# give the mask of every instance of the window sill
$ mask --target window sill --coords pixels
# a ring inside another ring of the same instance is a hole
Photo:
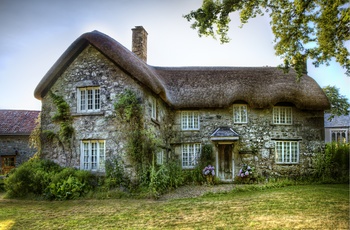
[[[102,111],[98,111],[100,112],[85,112],[73,113],[72,115],[73,117],[84,116],[103,116],[104,114],[104,112]]]
[[[299,163],[300,162],[292,163],[284,163],[274,162],[278,165],[286,165],[284,166],[293,165],[298,165]]]

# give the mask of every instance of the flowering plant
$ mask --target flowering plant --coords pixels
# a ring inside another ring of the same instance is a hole
[[[210,176],[215,176],[215,167],[210,165],[206,166],[203,170],[203,174],[204,176],[208,176],[212,175]]]
[[[242,167],[239,171],[238,176],[244,178],[244,177],[248,177],[253,174],[254,170],[254,167],[250,167],[249,165],[245,164],[244,163]]]

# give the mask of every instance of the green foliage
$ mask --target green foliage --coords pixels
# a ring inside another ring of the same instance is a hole
[[[123,166],[123,163],[119,158],[115,157],[113,158],[107,159],[105,163],[106,177],[104,184],[110,189],[112,188],[125,187],[129,186],[130,182],[125,174]]]
[[[62,96],[57,95],[50,91],[50,95],[53,100],[53,102],[56,106],[57,107],[57,111],[52,118],[53,123],[57,123],[60,125],[60,129],[58,135],[61,141],[65,142],[69,142],[71,139],[73,135],[74,131],[74,129],[72,125],[72,119],[70,111],[70,108],[68,104],[63,98]]]
[[[127,154],[132,164],[135,166],[137,175],[140,179],[144,173],[148,171],[148,169],[152,163],[152,158],[154,153],[156,153],[158,149],[159,141],[153,134],[152,130],[145,130],[143,120],[141,102],[133,91],[127,90],[122,94],[120,96],[118,102],[115,103],[115,110],[118,117],[125,125],[127,145]]]
[[[85,184],[75,177],[70,175],[68,178],[55,183],[53,182],[50,183],[47,189],[49,196],[53,198],[58,200],[62,200],[75,199],[82,196],[86,190],[85,189]]]
[[[230,15],[231,12],[239,12],[242,26],[247,23],[249,19],[254,18],[260,15],[269,14],[271,21],[271,27],[275,37],[274,41],[275,45],[276,55],[281,56],[284,60],[283,68],[286,70],[291,66],[295,68],[300,78],[305,71],[305,62],[308,57],[314,60],[313,64],[317,67],[321,64],[329,64],[330,59],[335,58],[338,63],[345,68],[348,74],[350,74],[350,65],[349,52],[344,43],[349,40],[350,11],[348,1],[344,0],[336,1],[300,1],[278,0],[252,1],[220,0],[203,0],[202,7],[183,16],[192,23],[191,27],[198,30],[199,35],[216,37],[216,35],[220,36],[220,42],[225,43],[230,41],[226,33],[229,31]]]
[[[130,90],[126,90],[123,94],[121,94],[117,103],[115,103],[115,110],[120,117],[126,122],[133,123],[133,125],[136,125],[142,122],[139,122],[142,117],[142,109],[140,101],[134,92]]]
[[[38,117],[35,121],[36,125],[32,132],[31,133],[29,137],[29,146],[37,150],[37,155],[40,155],[41,153],[41,122],[40,124],[41,119],[41,115],[40,113]]]
[[[342,95],[339,93],[339,89],[334,86],[329,86],[331,85],[322,88],[324,92],[328,98],[330,102],[331,106],[330,110],[327,110],[326,112],[331,114],[331,115],[328,119],[331,121],[335,116],[348,115],[349,115],[350,104],[347,99],[346,96]]]
[[[8,178],[5,179],[5,186],[8,197],[12,198],[27,197],[32,195],[48,199],[73,199],[81,196],[96,186],[96,180],[92,174],[86,171],[82,171],[71,168],[63,168],[51,161],[33,158],[12,171],[11,172]]]
[[[183,173],[180,163],[176,161],[169,162],[165,164],[161,165],[156,165],[154,161],[153,161],[152,165],[143,172],[142,177],[142,182],[140,185],[141,191],[144,190],[146,191],[146,196],[157,199],[162,194],[169,190],[174,189],[184,184],[184,180]]]
[[[201,168],[203,168],[208,165],[213,165],[215,158],[213,152],[213,146],[210,144],[205,144],[207,145],[203,145],[201,153],[198,164],[199,164]]]
[[[349,144],[339,143],[334,142],[326,145],[325,153],[318,153],[316,157],[315,174],[314,176],[319,179],[324,181],[328,181],[349,182],[349,164],[350,146]]]

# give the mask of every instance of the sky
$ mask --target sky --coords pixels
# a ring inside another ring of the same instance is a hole
[[[76,39],[83,33],[97,30],[110,36],[130,50],[132,33],[131,29],[137,26],[143,26],[148,33],[148,64],[157,66],[277,66],[283,62],[275,54],[273,47],[273,36],[267,16],[252,19],[241,30],[238,14],[232,14],[229,35],[231,42],[223,45],[217,40],[207,37],[199,37],[196,31],[190,28],[190,23],[182,16],[201,6],[202,0],[77,0],[33,0],[29,1],[17,0],[0,0],[0,109],[41,110],[41,102],[33,96],[35,88],[43,77],[56,61],[70,45]],[[333,61],[329,66],[313,67],[309,59],[308,64],[308,75],[314,78],[321,87],[329,85],[338,87],[340,94],[350,98],[350,78],[345,75],[345,70]]]

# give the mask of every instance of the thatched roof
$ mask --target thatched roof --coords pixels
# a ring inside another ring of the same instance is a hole
[[[159,94],[169,105],[176,109],[197,108],[221,108],[226,107],[237,101],[245,101],[253,108],[265,108],[270,107],[279,102],[290,102],[300,109],[317,110],[324,110],[329,108],[329,103],[327,98],[317,83],[309,76],[303,76],[300,82],[296,82],[296,74],[294,70],[290,70],[289,74],[284,74],[282,70],[274,67],[155,67],[147,64],[119,43],[108,36],[97,31],[93,31],[82,35],[72,44],[58,60],[41,81],[34,92],[36,98],[40,99],[44,96],[60,75],[88,44],[93,46],[126,72],[152,90],[155,94]]]
[[[156,74],[153,71],[144,61],[140,59],[133,53],[123,46],[118,42],[110,37],[98,31],[93,31],[82,35],[72,43],[51,68],[39,83],[34,92],[35,97],[40,100],[47,93],[51,86],[55,83],[57,79],[74,60],[88,45],[92,45],[120,68],[147,86],[157,94],[164,92],[163,86],[159,81]]]
[[[282,70],[275,67],[174,67],[154,67],[159,76],[163,79],[168,96],[171,103],[175,108],[185,108],[202,107],[206,108],[217,107],[226,107],[237,101],[245,101],[253,108],[264,108],[271,107],[279,102],[290,102],[300,109],[323,110],[329,106],[328,100],[320,87],[311,77],[304,75],[299,83],[296,80],[296,72],[292,69],[285,75]]]

